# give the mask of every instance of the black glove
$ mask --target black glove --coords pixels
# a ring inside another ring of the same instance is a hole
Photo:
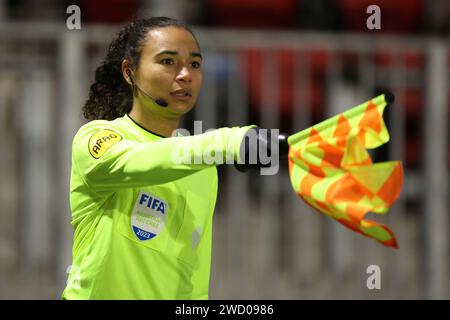
[[[271,167],[270,159],[273,154],[278,154],[280,158],[287,157],[289,148],[287,141],[287,135],[283,134],[280,134],[273,136],[272,130],[264,130],[258,127],[254,127],[249,129],[242,140],[240,148],[240,152],[241,160],[245,162],[242,164],[234,163],[236,169],[242,172],[245,172],[251,169],[256,169]],[[263,156],[261,156],[260,151],[262,151]],[[268,157],[264,157],[265,154]]]

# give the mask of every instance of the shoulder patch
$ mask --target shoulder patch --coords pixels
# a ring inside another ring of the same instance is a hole
[[[96,159],[99,159],[106,151],[108,149],[113,145],[123,139],[121,135],[111,130],[107,129],[103,130],[97,132],[90,137],[88,145],[89,151],[92,156]]]

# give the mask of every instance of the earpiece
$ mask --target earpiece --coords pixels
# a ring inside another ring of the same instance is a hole
[[[126,73],[129,78],[129,79],[132,83],[133,85],[134,81],[132,74],[132,71],[130,69],[126,69]]]

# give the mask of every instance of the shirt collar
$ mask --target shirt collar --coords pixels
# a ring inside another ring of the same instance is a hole
[[[158,138],[167,138],[163,136],[149,130],[145,128],[138,123],[127,114],[125,114],[124,119],[131,124],[138,127],[141,130],[145,131],[145,132],[157,137]]]

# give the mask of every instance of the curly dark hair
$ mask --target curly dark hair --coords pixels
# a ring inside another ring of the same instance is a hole
[[[131,110],[133,98],[133,92],[131,87],[125,80],[122,73],[121,67],[123,59],[128,59],[136,69],[138,65],[144,41],[149,31],[157,28],[173,26],[183,28],[191,33],[198,44],[198,42],[192,31],[184,24],[174,19],[166,17],[151,17],[153,18],[135,20],[126,25],[118,34],[109,46],[106,57],[99,67],[95,70],[95,80],[90,88],[89,97],[82,110],[85,118],[91,120],[101,119],[108,120],[113,120],[126,114]]]

